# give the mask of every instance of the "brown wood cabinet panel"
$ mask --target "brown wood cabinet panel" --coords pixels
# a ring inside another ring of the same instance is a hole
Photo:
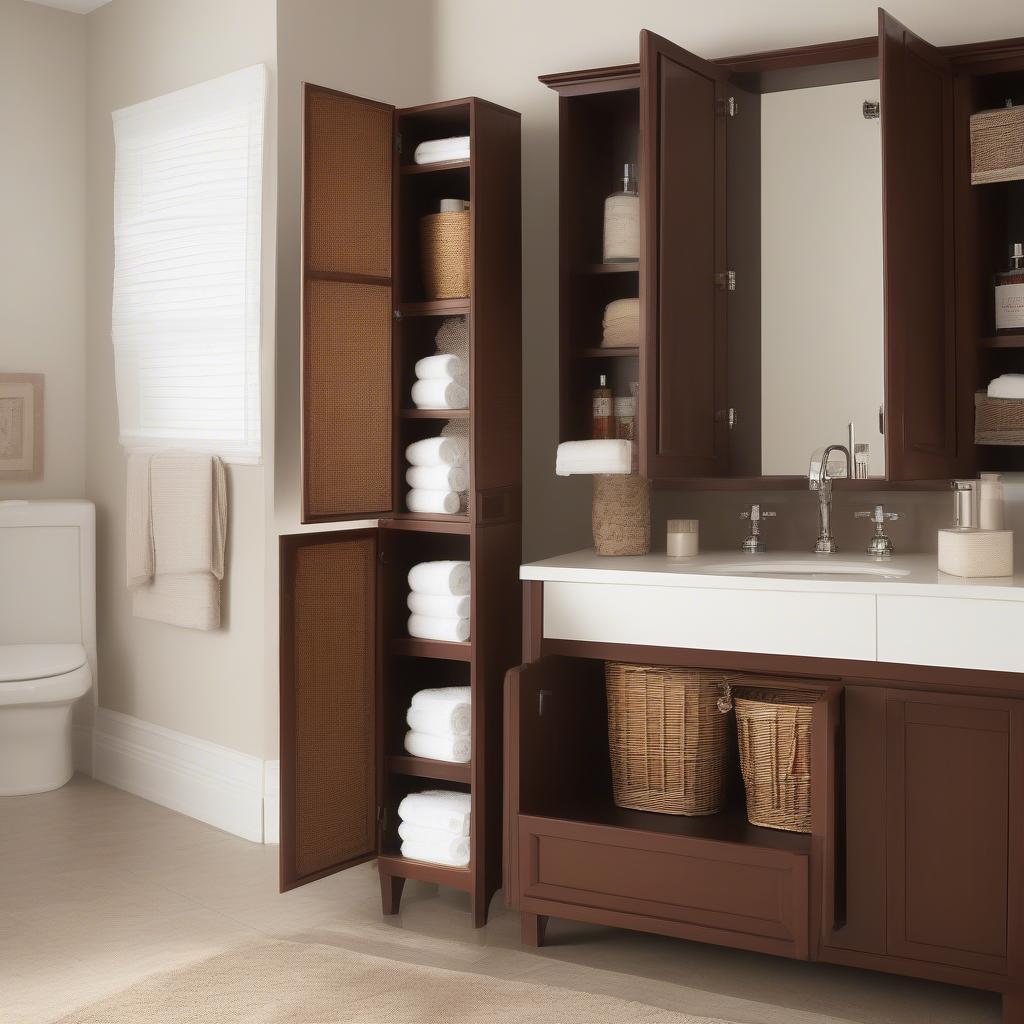
[[[888,954],[995,973],[1007,973],[1008,952],[1009,841],[1011,808],[1020,802],[1022,780],[1011,773],[1011,745],[1019,742],[1019,709],[1005,701],[888,691],[885,717],[886,773],[887,950]]]
[[[641,473],[652,478],[722,475],[727,470],[726,373],[727,292],[716,276],[726,272],[726,127],[727,71],[698,57],[645,30],[640,36],[641,216],[641,376],[645,398],[641,412]]]
[[[886,446],[888,478],[895,480],[933,479],[956,474],[958,450],[953,224],[953,82],[948,59],[882,10],[879,22],[884,209],[884,270],[886,382]]]
[[[378,845],[376,818],[379,754],[377,656],[377,530],[282,536],[280,543],[281,572],[280,679],[281,811],[280,885],[282,892],[376,856]]]

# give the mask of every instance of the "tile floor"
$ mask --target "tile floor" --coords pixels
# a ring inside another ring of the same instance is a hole
[[[518,917],[504,910],[497,896],[488,928],[472,929],[463,895],[409,882],[400,917],[382,919],[374,866],[364,865],[281,896],[277,892],[277,847],[258,846],[93,781],[78,777],[61,790],[40,796],[0,799],[0,1023],[45,1024],[77,1007],[122,988],[145,975],[205,957],[234,944],[269,936],[329,943],[395,959],[632,998],[669,1008],[750,1024],[999,1024],[999,1000],[991,995],[859,971],[799,963],[664,938],[555,921],[549,927],[550,948],[528,953],[518,945]]]

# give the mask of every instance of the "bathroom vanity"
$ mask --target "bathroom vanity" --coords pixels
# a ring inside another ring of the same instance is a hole
[[[1024,629],[1024,576],[966,583],[938,574],[932,556],[903,556],[882,563],[862,556],[708,554],[685,560],[656,555],[608,559],[585,551],[524,565],[524,664],[508,673],[505,698],[505,890],[508,903],[521,911],[525,944],[540,945],[548,917],[602,923],[796,958],[875,969],[1002,992],[1007,1022],[1024,1022],[1024,666],[1018,641]],[[750,673],[816,693],[812,731],[812,832],[808,835],[754,827],[747,822],[740,780],[725,812],[693,818],[620,809],[612,801],[604,679],[605,660],[721,669]]]

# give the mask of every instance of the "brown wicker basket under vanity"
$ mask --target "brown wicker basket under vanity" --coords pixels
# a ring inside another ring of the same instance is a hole
[[[1016,446],[1024,445],[1024,400],[989,397],[985,392],[981,391],[975,393],[975,444]]]
[[[727,700],[729,685],[738,676],[717,671],[608,662],[605,667],[608,713],[608,731],[615,804],[621,807],[674,815],[701,816],[717,813],[726,805],[730,721]]]
[[[817,698],[814,693],[797,690],[752,690],[733,692],[737,728],[739,759],[745,787],[748,820],[754,825],[796,832],[811,832],[811,743],[813,706]]]
[[[420,220],[422,272],[425,296],[430,300],[468,297],[470,290],[470,211],[461,212],[455,211],[426,215]]]

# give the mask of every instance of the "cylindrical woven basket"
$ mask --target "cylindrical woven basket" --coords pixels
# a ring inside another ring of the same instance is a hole
[[[1024,400],[1014,399],[991,398],[984,391],[975,393],[975,443],[997,445],[1024,445]]]
[[[754,825],[796,832],[811,832],[811,735],[812,713],[815,695],[805,690],[743,690],[732,695],[735,708],[740,765],[744,781],[748,820]]]
[[[421,218],[421,252],[422,274],[425,294],[427,300],[468,297],[470,289],[470,211],[455,211],[427,215]]]
[[[608,556],[637,555],[647,554],[650,549],[650,482],[637,474],[622,475],[596,474],[593,478],[592,527],[594,548],[597,554]]]
[[[615,804],[621,807],[675,815],[702,816],[720,812],[727,799],[727,767],[729,740],[729,704],[718,705],[728,695],[728,684],[736,676],[714,671],[610,662],[605,664],[609,743]]]
[[[978,112],[970,117],[971,155],[971,184],[981,184],[1024,179],[1024,104]]]

